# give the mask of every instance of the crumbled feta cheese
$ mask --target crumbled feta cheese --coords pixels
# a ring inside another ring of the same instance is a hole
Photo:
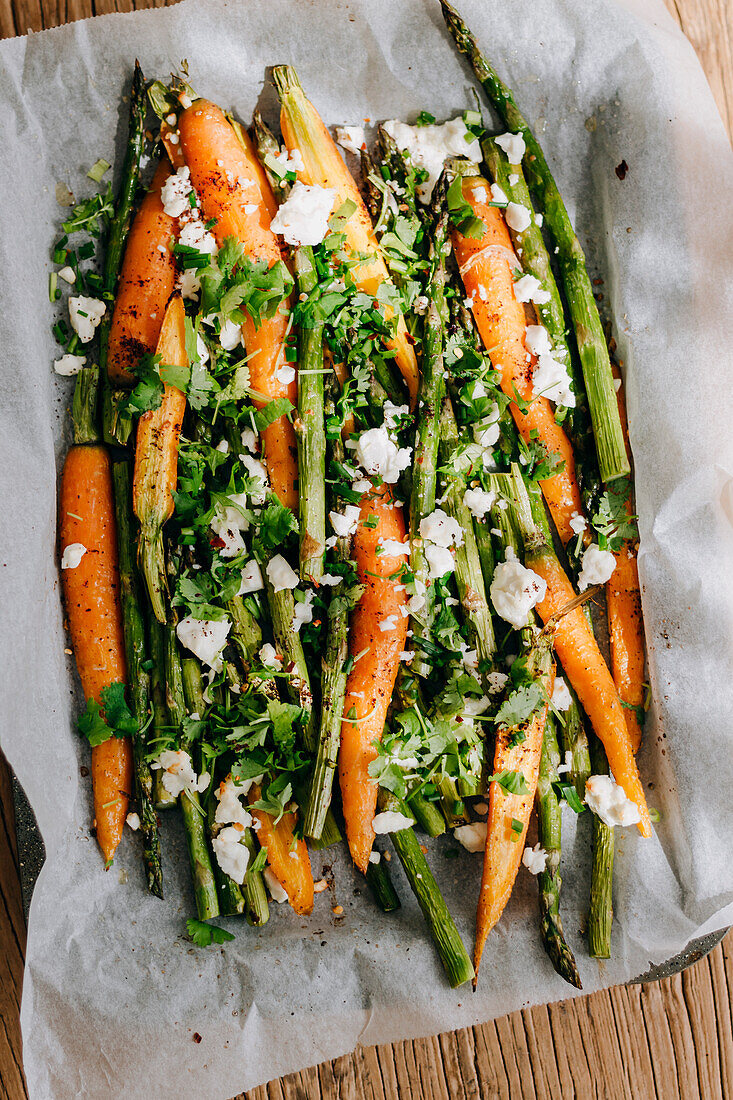
[[[264,585],[260,567],[257,561],[253,559],[244,566],[241,572],[241,583],[236,595],[243,595],[262,590]]]
[[[293,186],[288,198],[279,208],[270,226],[273,232],[281,234],[287,243],[295,245],[316,245],[322,242],[329,232],[328,221],[337,193],[332,189],[314,185],[307,185],[298,181]]]
[[[220,327],[219,342],[222,348],[227,351],[232,351],[243,343],[243,336],[241,326],[236,322],[227,318],[220,318]]]
[[[419,530],[420,536],[427,541],[441,547],[460,546],[464,543],[463,532],[457,520],[441,509],[437,507],[434,511],[420,521]]]
[[[193,300],[197,299],[201,289],[201,284],[195,269],[190,268],[182,271],[178,278],[177,285],[184,299]]]
[[[169,217],[177,218],[191,209],[189,196],[192,190],[190,179],[190,170],[186,165],[178,168],[175,174],[169,175],[161,189],[160,196],[164,211]]]
[[[542,354],[538,358],[532,373],[533,391],[534,396],[543,396],[557,405],[572,408],[576,406],[576,397],[571,387],[571,381],[565,364],[555,359],[551,356]]]
[[[487,491],[481,488],[475,489],[467,489],[464,494],[463,501],[464,504],[476,519],[483,519],[492,507],[496,499],[496,493],[492,490]]]
[[[397,811],[385,811],[377,814],[373,819],[372,826],[374,833],[380,835],[400,831],[415,824],[414,819]]]
[[[495,138],[496,143],[506,154],[510,164],[515,165],[520,165],[526,149],[525,141],[521,133],[514,133],[508,132]]]
[[[622,378],[615,378],[613,381],[615,391],[618,393],[622,385]]]
[[[522,857],[522,862],[531,874],[536,875],[544,871],[546,867],[548,853],[538,842],[533,848],[525,847]]]
[[[519,181],[519,175],[516,173],[510,173],[508,176],[508,182],[511,187],[514,187]]]
[[[129,812],[126,817],[126,822],[129,827],[134,831],[139,830],[141,823],[139,815],[135,812]]]
[[[355,533],[357,529],[360,515],[360,509],[358,505],[350,505],[346,504],[343,514],[332,510],[329,513],[329,520],[333,530],[338,537],[346,537]]]
[[[76,278],[76,272],[69,266],[64,266],[58,271],[58,276],[70,285],[74,285]]]
[[[232,826],[228,826],[220,831],[212,841],[213,850],[221,870],[239,885],[243,885],[249,861],[249,850],[243,842],[243,829]]]
[[[518,629],[526,625],[530,610],[544,598],[547,586],[545,580],[531,570],[527,569],[517,560],[509,559],[496,567],[490,589],[491,600],[498,614],[504,619]]]
[[[585,793],[585,801],[589,808],[608,826],[627,826],[637,824],[641,819],[639,808],[636,803],[628,799],[622,787],[617,784],[611,775],[591,775],[586,782]]]
[[[558,765],[557,769],[558,775],[569,773],[573,768],[573,756],[571,751],[566,751],[565,754],[563,763]]]
[[[229,450],[229,444],[226,439],[222,439],[217,445],[215,449],[219,452],[224,454],[228,454]]]
[[[398,481],[401,472],[410,465],[411,455],[411,448],[398,448],[390,437],[386,426],[370,429],[361,434],[356,445],[356,457],[361,466],[370,474],[380,476],[384,482],[392,484]]]
[[[423,295],[419,295],[414,299],[413,308],[414,312],[420,315],[426,314],[429,306],[429,300],[427,296]]]
[[[173,797],[177,797],[185,790],[195,793],[200,793],[206,790],[210,781],[209,773],[203,773],[200,777],[196,776],[190,755],[184,750],[178,750],[166,749],[161,752],[159,756],[151,765],[152,770],[159,770],[163,771],[162,782],[164,787]]]
[[[384,618],[378,624],[380,631],[385,632],[391,632],[397,629],[396,614]]]
[[[244,428],[241,433],[241,442],[243,447],[252,454],[257,454],[257,436],[255,432],[252,428]]]
[[[490,188],[491,192],[491,198],[492,202],[507,206],[508,202],[509,202],[508,197],[500,185],[493,183]]]
[[[64,549],[62,554],[60,566],[62,570],[73,569],[77,568],[80,563],[82,558],[88,549],[81,543],[77,543],[68,544]]]
[[[240,824],[245,828],[250,827],[252,820],[251,815],[243,806],[240,799],[247,794],[255,779],[249,779],[240,784],[235,784],[230,774],[218,787],[215,791],[215,795],[218,802],[215,813],[215,823],[220,824]]]
[[[258,203],[248,203],[244,205],[244,211],[246,215],[251,215],[255,213],[258,209]]]
[[[54,361],[54,369],[57,374],[67,377],[77,375],[86,363],[86,356],[79,356],[67,353],[57,360]]]
[[[410,547],[409,539],[404,542],[394,539],[387,539],[380,537],[377,543],[379,549],[381,549],[383,556],[389,556],[393,557],[405,555],[409,553]]]
[[[325,573],[320,576],[319,583],[322,585],[335,586],[341,583],[343,579],[342,575],[338,575]]]
[[[369,856],[369,862],[373,864],[379,864],[381,860],[381,853],[378,851],[372,851]]]
[[[401,150],[409,152],[414,164],[427,170],[429,179],[417,186],[418,196],[425,204],[429,201],[436,183],[442,171],[445,158],[452,156],[461,156],[480,164],[482,157],[479,141],[468,131],[463,119],[459,117],[441,124],[416,127],[407,125],[397,120],[391,120],[384,123],[384,129],[393,139]]]
[[[241,533],[249,529],[249,522],[242,510],[246,506],[247,498],[245,493],[231,495],[227,498],[232,504],[225,506],[218,502],[210,524],[211,529],[224,544],[218,551],[222,558],[233,558],[246,547]]]
[[[68,299],[68,306],[71,325],[82,343],[89,343],[93,338],[96,329],[100,323],[106,311],[106,303],[100,300],[84,296],[73,296]]]
[[[474,853],[484,851],[486,844],[487,826],[486,822],[476,822],[456,827],[453,831],[454,838],[468,851]]]
[[[530,353],[536,356],[552,354],[552,349],[547,329],[541,325],[529,325],[526,327],[525,340],[525,346]]]
[[[217,673],[223,668],[221,654],[227,639],[231,626],[230,620],[226,618],[219,620],[198,620],[188,615],[178,623],[176,630],[177,636],[182,646],[188,649],[206,665]]]
[[[572,704],[572,698],[566,682],[562,676],[556,676],[555,678],[551,700],[554,707],[558,710],[563,711],[567,711]]]
[[[514,289],[516,300],[521,303],[532,302],[539,305],[545,304],[550,301],[550,292],[543,289],[539,280],[534,275],[526,274],[514,282]]]
[[[288,895],[273,872],[271,867],[266,866],[263,872],[263,876],[271,899],[277,903],[285,903],[288,899]]]
[[[382,407],[385,427],[390,430],[396,430],[399,426],[404,417],[409,415],[409,407],[407,404],[395,405],[387,398]]]
[[[531,223],[531,218],[529,210],[522,205],[513,202],[509,202],[506,209],[505,216],[506,222],[510,229],[517,233],[521,233],[527,229]]]
[[[588,525],[586,518],[578,513],[577,511],[574,511],[571,516],[569,523],[570,528],[576,535],[581,533],[587,529]]]
[[[296,173],[305,171],[305,165],[300,150],[296,148],[289,152],[287,148],[283,148],[279,154],[275,155],[274,159],[286,173],[291,171]]]
[[[269,485],[267,471],[262,462],[247,454],[242,454],[239,459],[247,472],[248,477],[255,483],[249,487],[251,501],[255,504],[263,504],[266,498],[268,486]]]
[[[298,634],[302,625],[312,622],[313,618],[313,606],[314,592],[311,590],[307,590],[304,601],[296,601],[294,605],[294,614],[292,624],[292,629]]]
[[[347,151],[359,156],[362,147],[365,143],[365,135],[363,127],[356,125],[345,125],[336,128],[336,140],[339,145]]]
[[[296,588],[299,582],[298,575],[282,555],[275,555],[266,563],[266,574],[275,592]]]
[[[203,365],[207,363],[209,359],[209,352],[205,341],[200,332],[196,332],[196,354],[197,352],[199,362]]]
[[[217,252],[216,240],[211,233],[207,231],[203,222],[197,218],[192,218],[182,228],[179,235],[179,244],[188,247],[195,249],[200,252],[211,255]]]
[[[584,552],[581,559],[582,568],[578,578],[578,587],[581,592],[593,585],[606,583],[614,572],[616,565],[616,560],[612,552],[607,550],[601,550],[597,544],[593,542]]]
[[[273,645],[266,643],[260,649],[259,654],[259,658],[262,664],[271,669],[282,669],[282,657],[278,655]]]
[[[429,543],[424,546],[424,554],[430,570],[429,575],[431,580],[435,580],[442,577],[447,573],[455,571],[455,562],[452,552],[447,548]]]
[[[497,671],[489,673],[486,678],[488,691],[492,694],[497,694],[503,690],[509,678],[508,675]]]
[[[485,186],[474,186],[472,189],[472,194],[476,201],[482,203],[488,202],[488,194]]]

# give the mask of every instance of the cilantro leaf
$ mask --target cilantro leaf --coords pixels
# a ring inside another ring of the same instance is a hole
[[[268,402],[263,408],[258,410],[255,414],[255,425],[257,432],[261,433],[275,421],[282,416],[287,415],[294,411],[294,407],[288,398],[278,398]]]
[[[204,922],[194,918],[189,918],[186,922],[187,931],[196,946],[203,947],[209,946],[212,942],[217,944],[221,944],[235,939],[234,935],[223,929],[215,925],[210,925]]]
[[[529,793],[523,772],[508,770],[503,770],[488,777],[488,783],[495,781],[502,787],[507,794],[514,794],[522,796]]]
[[[86,737],[93,748],[107,741],[113,736],[120,737],[131,736],[137,732],[138,725],[125,700],[124,683],[114,682],[101,690],[101,705],[92,698],[88,699],[85,710],[78,720],[78,727],[81,734]]]
[[[498,726],[513,728],[525,724],[544,701],[545,695],[542,686],[537,682],[531,682],[513,691],[499,708],[496,715],[495,721]]]
[[[463,193],[463,180],[461,175],[457,175],[450,184],[447,193],[447,203],[450,221],[465,238],[478,239],[485,233],[486,227],[484,222],[474,214],[472,206],[465,199]]]
[[[152,354],[144,354],[133,369],[137,382],[134,388],[121,403],[120,410],[123,414],[137,416],[160,407],[164,391],[164,385],[159,372],[160,355]]]
[[[86,737],[92,747],[96,747],[109,739],[113,734],[113,730],[107,725],[101,712],[101,708],[95,700],[91,698],[87,702],[85,712],[78,718],[78,728],[81,734]]]
[[[637,517],[629,514],[628,503],[631,492],[630,478],[624,478],[615,482],[601,495],[596,513],[591,517],[592,526],[605,541],[608,548],[616,551],[620,549],[624,540],[638,538]]]

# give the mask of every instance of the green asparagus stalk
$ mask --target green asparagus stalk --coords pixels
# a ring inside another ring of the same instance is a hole
[[[524,165],[530,187],[537,197],[544,221],[555,243],[557,259],[576,337],[596,444],[601,477],[604,483],[628,475],[630,471],[618,410],[609,355],[583,252],[558,189],[540,146],[516,104],[512,93],[479,49],[476,40],[448,0],[441,0],[444,18],[460,52],[468,57],[489,101],[511,131],[522,135],[526,146]]]
[[[588,922],[588,939],[590,955],[595,958],[609,958],[611,953],[611,937],[613,917],[612,887],[614,856],[614,829],[603,822],[597,815],[592,814],[593,840],[593,854],[591,876],[590,903]],[[605,752],[599,739],[593,736],[590,749],[592,766],[595,774],[608,774],[609,770]]]
[[[410,811],[424,832],[431,837],[442,835],[446,830],[446,820],[439,808],[439,803],[427,799],[420,790],[408,796],[407,803]]]
[[[389,834],[391,841],[401,861],[409,882],[425,918],[452,988],[456,988],[474,977],[474,968],[412,827]],[[406,804],[390,792],[382,788],[379,795],[379,812],[393,811],[409,816],[409,810]]]
[[[580,978],[574,956],[565,939],[559,909],[560,892],[562,880],[559,871],[561,852],[561,807],[552,785],[558,778],[559,750],[555,725],[552,714],[548,713],[545,725],[537,791],[539,842],[547,853],[546,868],[538,877],[540,908],[540,925],[545,949],[556,971],[568,982],[578,988],[582,988]]]
[[[107,304],[106,314],[99,327],[99,356],[102,385],[102,426],[104,441],[110,445],[126,446],[133,426],[131,418],[121,413],[120,408],[125,392],[112,388],[107,372],[107,353],[113,301],[132,217],[132,213],[140,176],[140,162],[145,142],[145,120],[147,107],[145,81],[140,66],[136,61],[130,93],[129,133],[122,169],[122,177],[115,207],[115,214],[111,224],[103,270],[103,296]]]
[[[449,776],[439,776],[435,782],[440,795],[440,805],[449,830],[468,823],[468,816],[462,799],[459,793],[456,780]]]
[[[204,714],[206,707],[203,682],[200,665],[196,658],[188,657],[182,660],[182,677],[185,700],[189,713]],[[245,909],[245,901],[238,884],[220,868],[218,861],[213,859],[212,866],[218,892],[220,915],[229,916],[242,914]],[[207,794],[206,821],[209,837],[213,839],[218,828],[215,821],[215,814],[217,801],[211,788],[214,784],[214,774],[212,773],[210,789]]]
[[[149,891],[159,897],[163,898],[163,886],[160,841],[157,816],[153,800],[153,783],[151,770],[147,761],[147,741],[145,731],[148,722],[150,706],[150,678],[144,667],[147,659],[145,623],[142,608],[140,583],[137,572],[132,519],[131,481],[129,464],[123,461],[113,464],[113,476],[119,560],[120,590],[128,681],[137,728],[132,740],[135,780],[135,794],[140,813],[143,842],[143,858]]]
[[[303,708],[308,716],[304,732],[304,747],[311,752],[316,752],[316,738],[313,699],[306,660],[299,634],[293,627],[295,602],[292,591],[287,589],[276,592],[269,580],[265,577],[265,586],[276,649],[283,657],[283,667],[288,674],[286,682],[287,691],[292,701]]]
[[[99,368],[95,365],[83,368],[78,374],[73,398],[72,413],[74,444],[87,444],[99,441],[100,437],[97,412],[99,379]]]
[[[207,842],[206,827],[206,815],[201,805],[198,793],[184,790],[179,798],[190,861],[197,912],[200,920],[205,920],[218,916],[220,912],[215,878]],[[171,725],[179,731],[186,715],[182,667],[177,645],[175,626],[171,624],[165,628],[165,656],[167,704]]]
[[[250,866],[245,875],[243,890],[246,906],[247,922],[254,927],[262,927],[269,919],[269,905],[263,876],[261,871],[251,869],[257,852],[253,831],[247,828],[244,833],[244,841],[249,851],[250,857]]]
[[[231,639],[238,649],[246,669],[260,649],[262,642],[262,632],[258,622],[246,606],[241,596],[236,596],[229,601],[227,607],[232,623]]]
[[[389,874],[388,864],[383,855],[376,847],[372,853],[381,856],[377,862],[370,861],[365,878],[375,900],[384,913],[394,912],[402,906]]]
[[[326,441],[324,415],[324,386],[323,321],[310,328],[300,327],[298,355],[298,415],[296,423],[298,446],[300,541],[300,574],[303,581],[319,581],[324,569],[326,500],[325,489]],[[297,288],[300,295],[309,295],[317,285],[318,279],[313,251],[311,247],[301,246],[295,250],[294,263]]]

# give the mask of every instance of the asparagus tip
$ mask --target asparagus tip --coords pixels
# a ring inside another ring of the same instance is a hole
[[[156,619],[162,624],[166,624],[166,614],[164,594],[167,588],[165,575],[162,530],[158,527],[152,529],[143,527],[140,532],[139,551],[140,566],[149,596],[151,608]]]

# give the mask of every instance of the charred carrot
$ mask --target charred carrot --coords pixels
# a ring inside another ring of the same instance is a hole
[[[306,97],[294,69],[281,64],[273,69],[273,78],[281,103],[281,128],[284,142],[290,152],[298,151],[303,166],[297,169],[298,181],[331,189],[336,193],[333,209],[338,209],[347,201],[353,203],[354,211],[344,225],[349,251],[366,258],[354,269],[354,278],[360,290],[369,295],[375,295],[380,285],[389,281],[389,274],[374,233],[370,217],[358,187],[345,165],[336,145],[314,106]],[[411,407],[416,407],[419,379],[416,357],[403,318],[399,316],[395,334],[389,343],[398,367],[408,389]]]
[[[214,221],[213,232],[219,247],[231,236],[244,246],[248,258],[253,261],[264,261],[270,266],[281,260],[279,244],[269,225],[274,201],[261,171],[256,153],[242,131],[238,137],[221,109],[209,101],[199,99],[182,113],[179,122],[180,146],[206,219]],[[252,390],[261,396],[254,401],[260,407],[277,398],[288,398],[294,407],[297,403],[297,384],[295,380],[286,383],[279,380],[278,373],[285,364],[285,343],[290,323],[288,311],[283,306],[270,318],[264,318],[258,328],[248,315],[243,325],[244,344],[248,355]],[[263,435],[265,461],[273,490],[283,504],[297,512],[297,443],[294,428],[285,415],[281,416],[266,428]]]
[[[260,846],[267,850],[267,862],[278,881],[287,894],[290,905],[300,916],[312,912],[314,896],[313,880],[307,846],[303,840],[295,838],[296,813],[289,809],[275,825],[270,814],[253,806],[261,794],[259,786],[255,785],[251,788],[249,797],[251,814],[258,825],[256,832]]]
[[[165,384],[160,406],[142,415],[138,423],[133,488],[133,507],[141,525],[138,551],[140,564],[155,616],[161,624],[166,621],[164,596],[166,581],[162,534],[163,526],[173,511],[173,492],[177,483],[178,444],[186,402],[185,395],[174,386]],[[156,350],[161,357],[161,365],[188,367],[188,361],[185,344],[185,313],[181,296],[175,295],[166,311]]]
[[[526,442],[535,439],[562,464],[555,474],[541,482],[543,492],[563,544],[568,544],[574,534],[570,524],[573,514],[582,514],[583,507],[576,476],[572,447],[562,427],[556,423],[553,409],[546,398],[533,396],[532,373],[534,357],[530,356],[525,346],[526,326],[524,308],[517,300],[514,292],[512,271],[516,263],[510,237],[501,212],[488,204],[489,185],[482,177],[465,175],[463,179],[463,196],[486,228],[479,238],[464,237],[456,228],[452,234],[454,248],[466,293],[473,298],[473,313],[481,337],[495,367],[501,373],[501,388],[512,400],[511,411],[520,433]]]
[[[170,243],[176,229],[176,221],[164,212],[160,190],[173,169],[165,156],[159,164],[150,187],[141,204],[130,230],[121,270],[109,336],[107,356],[107,371],[113,385],[131,384],[134,380],[134,368],[141,357],[154,351],[159,337],[167,303],[174,289],[176,280],[176,266]]]
[[[126,683],[126,670],[111,462],[104,446],[73,446],[67,456],[62,474],[60,498],[60,547],[68,558],[68,547],[84,548],[76,567],[61,568],[70,634],[85,698],[101,704],[104,689],[115,683]],[[107,864],[111,862],[122,835],[132,787],[132,749],[128,738],[112,737],[92,749],[92,778],[97,839]]]
[[[376,809],[378,790],[368,771],[369,765],[376,755],[373,742],[381,738],[407,632],[407,619],[401,613],[407,602],[406,591],[399,584],[399,571],[407,556],[377,551],[381,540],[405,541],[405,525],[402,508],[395,506],[389,486],[384,485],[363,497],[352,553],[360,583],[364,585],[364,591],[351,616],[349,649],[353,663],[347,682],[339,759],[339,776],[347,838],[352,858],[362,872],[366,871],[374,838],[372,823]]]

